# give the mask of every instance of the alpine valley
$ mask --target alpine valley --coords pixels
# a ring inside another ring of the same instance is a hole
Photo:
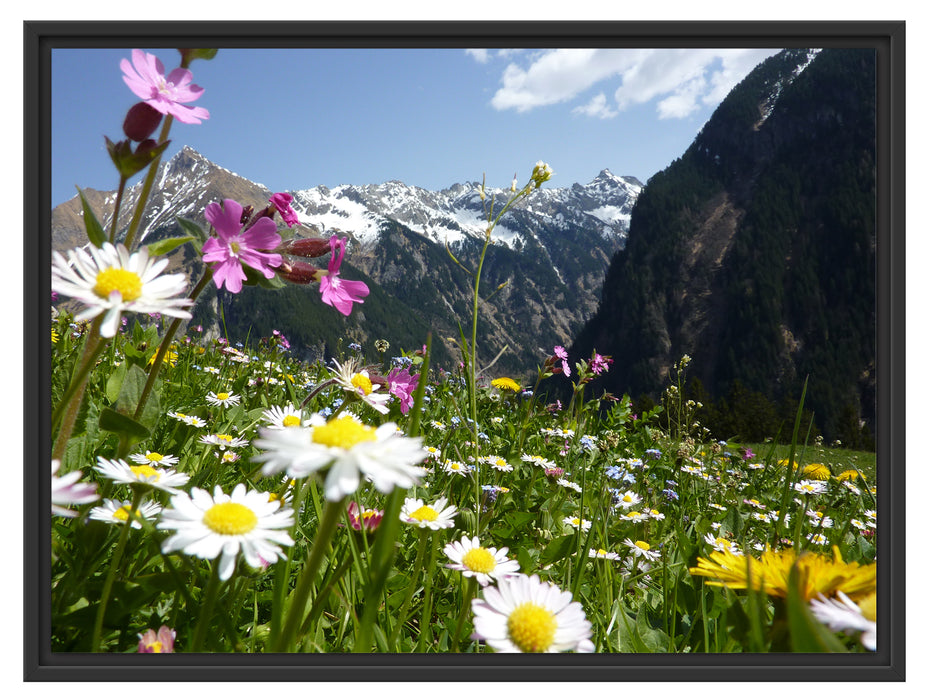
[[[207,333],[242,342],[267,337],[276,329],[289,338],[292,353],[306,360],[337,358],[353,342],[363,345],[371,358],[375,339],[388,340],[391,353],[420,348],[432,330],[434,358],[448,370],[459,357],[460,326],[468,334],[472,309],[472,276],[487,230],[485,205],[500,210],[510,192],[487,187],[483,203],[478,182],[455,185],[437,192],[392,181],[375,185],[345,185],[291,190],[300,224],[290,229],[280,226],[283,237],[346,236],[350,242],[340,275],[367,283],[371,294],[346,317],[321,302],[317,285],[287,285],[277,290],[248,285],[236,296],[209,284],[195,308],[192,325],[201,324]],[[483,267],[478,335],[479,363],[495,375],[529,379],[555,344],[568,345],[586,320],[595,312],[607,264],[625,242],[631,211],[643,184],[632,177],[619,177],[604,169],[589,184],[562,188],[542,187],[505,214],[496,227]],[[178,216],[207,229],[204,206],[229,198],[257,209],[267,206],[271,190],[218,166],[188,146],[161,165],[138,239],[144,244],[183,235]],[[54,250],[65,250],[86,243],[80,198],[76,197],[52,210],[52,242]],[[182,269],[194,283],[203,274],[203,265],[189,244],[173,250],[168,271]],[[116,193],[85,190],[84,195],[105,230],[109,230]],[[141,188],[138,184],[125,194],[117,230],[125,231]],[[313,262],[324,268],[328,257]]]

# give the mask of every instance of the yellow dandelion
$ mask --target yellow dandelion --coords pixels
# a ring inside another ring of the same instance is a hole
[[[825,555],[803,552],[797,559],[793,550],[763,552],[760,559],[735,554],[729,551],[717,551],[710,553],[708,558],[698,557],[698,566],[688,569],[692,575],[709,577],[708,584],[735,589],[746,589],[750,587],[776,597],[785,598],[787,594],[789,575],[794,563],[798,561],[799,587],[801,596],[806,600],[816,598],[819,593],[829,597],[840,591],[855,599],[866,597],[876,589],[876,564],[861,565],[854,562],[844,563],[838,547],[833,546],[833,560]]]
[[[492,386],[501,390],[509,390],[516,393],[520,391],[521,387],[512,379],[508,377],[500,377],[491,381]]]
[[[175,367],[177,362],[178,356],[177,352],[174,352],[168,349],[162,362],[171,366],[171,367]],[[155,359],[157,355],[157,351],[148,361],[148,365],[154,364]]]
[[[811,479],[823,481],[828,480],[831,476],[831,472],[829,468],[823,464],[819,463],[812,463],[802,468],[803,476]]]
[[[837,481],[844,482],[855,482],[859,478],[863,476],[860,471],[853,469],[843,471],[834,477]]]

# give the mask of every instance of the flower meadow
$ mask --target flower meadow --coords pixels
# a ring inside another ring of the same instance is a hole
[[[476,348],[482,263],[501,215],[549,179],[552,169],[538,161],[523,188],[514,180],[503,203],[481,191],[489,226],[474,277],[473,315],[461,321],[460,360],[454,367],[433,366],[430,336],[418,348],[394,348],[389,339],[337,348],[338,355],[312,364],[296,358],[283,331],[243,344],[187,323],[199,294],[210,283],[236,294],[246,285],[301,285],[346,316],[366,300],[367,286],[340,276],[342,260],[353,251],[345,236],[297,237],[289,195],[277,192],[266,203],[210,202],[203,213],[210,230],[180,220],[183,236],[141,245],[135,240],[173,120],[192,128],[210,117],[189,66],[196,60],[213,60],[216,50],[186,50],[170,73],[154,55],[137,50],[120,65],[126,85],[140,100],[126,115],[122,142],[107,141],[119,186],[114,222],[129,178],[146,173],[128,230],[105,229],[83,200],[88,243],[52,259],[51,643],[53,652],[171,653],[356,652],[496,653],[864,652],[876,649],[876,492],[872,470],[813,447],[798,419],[787,454],[717,438],[694,421],[694,404],[681,399],[690,358],[677,362],[660,406],[636,416],[628,396],[591,395],[591,380],[611,370],[612,358],[597,353],[573,364],[559,345],[541,359],[535,380],[499,376],[481,362],[501,348]],[[168,271],[168,253],[191,245],[205,265],[199,281]],[[542,390],[560,384],[559,399]]]

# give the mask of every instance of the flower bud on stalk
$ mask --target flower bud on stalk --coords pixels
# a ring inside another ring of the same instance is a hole
[[[131,141],[142,142],[149,138],[160,124],[163,115],[145,102],[137,102],[128,111],[123,126],[124,133]]]
[[[287,281],[296,284],[306,284],[319,281],[321,271],[308,263],[294,260],[283,260],[280,266],[275,270],[278,275]]]
[[[305,258],[314,258],[326,255],[331,252],[329,241],[322,238],[300,238],[287,241],[277,248],[275,252]]]

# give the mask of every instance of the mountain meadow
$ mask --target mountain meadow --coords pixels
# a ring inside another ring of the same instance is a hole
[[[119,172],[145,173],[145,181],[124,190],[84,191],[52,212],[51,422],[52,474],[51,646],[54,652],[161,653],[667,653],[870,652],[876,650],[876,231],[876,77],[873,51],[790,49],[764,61],[729,93],[683,155],[645,183],[604,170],[586,184],[551,189],[549,163],[525,164],[513,183],[464,182],[434,192],[396,182],[273,192],[214,163],[190,146],[161,163],[171,119],[207,119],[192,106],[198,61],[222,59],[222,50],[184,50],[169,91],[160,61],[138,49],[122,64],[127,86],[142,99],[124,124],[126,140],[107,144]]]

